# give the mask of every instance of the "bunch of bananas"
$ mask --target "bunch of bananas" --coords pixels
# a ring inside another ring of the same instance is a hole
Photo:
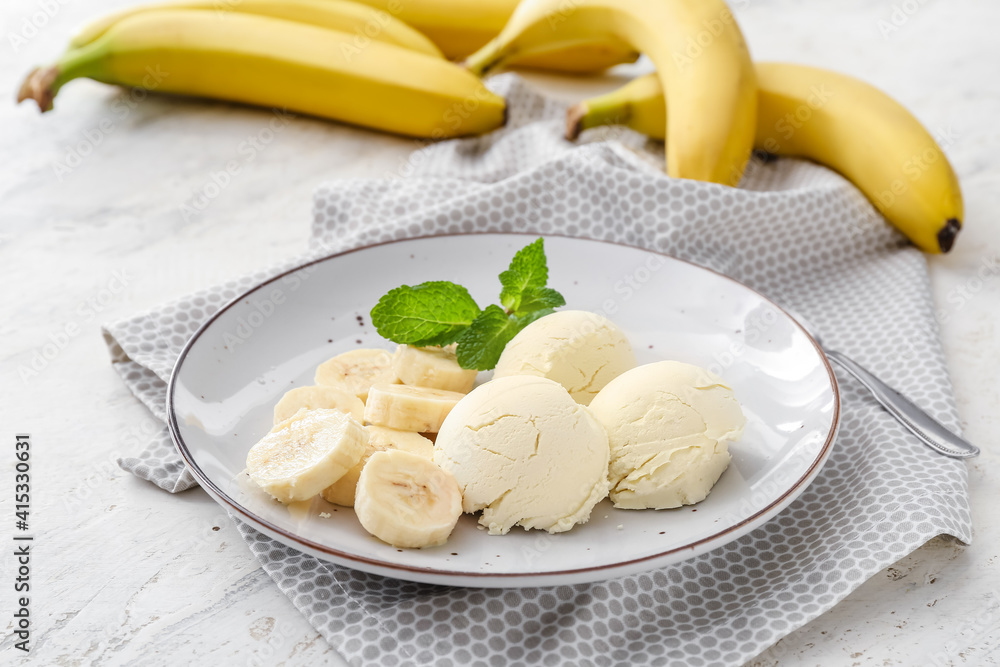
[[[384,11],[346,0],[235,0],[231,6],[214,0],[183,1],[136,7],[97,21],[73,38],[68,49],[53,66],[34,70],[21,88],[19,99],[33,98],[45,112],[62,85],[75,78],[88,77],[98,81],[285,109],[415,137],[442,138],[484,133],[504,124],[506,102],[483,86],[481,80],[445,58],[439,48],[423,34]]]
[[[671,176],[735,185],[743,175],[753,148],[770,154],[802,157],[827,165],[851,180],[887,219],[924,251],[933,253],[950,251],[961,225],[963,210],[961,192],[954,172],[932,135],[903,107],[882,92],[856,79],[816,68],[782,64],[753,65],[738,27],[724,0],[522,0],[499,36],[465,60],[469,70],[481,75],[518,58],[599,35],[629,45],[650,56],[658,72],[634,80],[617,91],[583,102],[567,111],[567,139],[574,139],[584,128],[621,123],[666,143],[667,169]]]
[[[484,133],[504,125],[505,101],[484,87],[479,79],[446,58],[462,58],[497,34],[517,4],[517,0],[359,0],[179,0],[129,8],[93,22],[73,37],[66,52],[54,65],[31,72],[19,91],[18,100],[35,99],[42,111],[51,110],[54,97],[65,83],[82,76],[109,83],[286,109],[409,136],[437,139]],[[521,64],[571,72],[592,71],[637,59],[637,52],[608,39],[596,39],[542,50]]]
[[[905,108],[876,88],[851,77],[827,70],[794,64],[760,63],[756,65],[758,88],[754,148],[766,156],[781,155],[805,158],[829,166],[853,182],[881,213],[923,251],[934,253],[950,250],[961,227],[963,204],[957,177],[933,136]],[[568,110],[566,136],[572,141],[585,129],[608,124],[623,124],[656,139],[663,139],[668,113],[659,78],[647,74],[610,93],[582,102]]]
[[[505,124],[505,101],[482,85],[481,76],[509,64],[572,72],[598,71],[648,54],[657,73],[635,79],[618,91],[583,102],[568,111],[567,138],[597,125],[624,124],[665,142],[668,175],[734,186],[741,180],[754,149],[771,154],[803,157],[830,166],[852,181],[890,222],[926,252],[948,252],[962,224],[962,198],[955,174],[935,140],[908,111],[880,91],[844,75],[799,65],[753,64],[740,29],[724,0],[180,0],[129,8],[83,28],[57,63],[31,72],[19,91],[19,100],[34,99],[45,112],[62,85],[77,78],[286,109],[409,136],[434,139],[481,134]]]

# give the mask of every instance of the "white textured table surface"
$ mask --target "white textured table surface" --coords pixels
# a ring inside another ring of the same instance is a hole
[[[11,635],[14,432],[30,432],[33,442],[32,652],[27,662],[40,665],[131,664],[337,664],[336,656],[263,573],[220,508],[198,489],[174,497],[117,469],[115,456],[138,448],[155,424],[110,368],[98,325],[301,251],[308,235],[311,190],[322,180],[353,176],[380,176],[397,170],[414,142],[316,120],[294,119],[268,135],[268,113],[209,103],[151,97],[142,100],[90,81],[66,87],[51,114],[12,104],[16,83],[30,67],[55,57],[75,26],[128,0],[12,0],[0,9],[4,22],[0,59],[0,260],[5,291],[0,337],[2,439],[0,458],[0,537],[2,542],[0,663],[19,657]],[[1000,663],[1000,345],[1000,131],[999,41],[1000,3],[977,0],[845,0],[835,2],[733,0],[755,57],[817,64],[863,77],[901,100],[932,129],[941,130],[965,191],[967,224],[953,253],[930,261],[948,359],[967,436],[985,449],[970,466],[976,541],[970,548],[939,538],[867,582],[839,605],[752,661],[751,665],[972,665]],[[614,87],[614,77],[585,80],[533,75],[532,80],[569,99]],[[241,172],[211,200],[199,197],[229,160],[240,161]],[[61,351],[29,378],[19,373],[49,341],[57,341]]]

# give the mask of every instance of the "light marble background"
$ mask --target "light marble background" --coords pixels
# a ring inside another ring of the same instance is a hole
[[[66,87],[50,115],[12,102],[17,83],[30,67],[55,57],[76,25],[130,0],[7,0],[0,11],[4,20],[0,59],[0,255],[4,289],[0,352],[3,446],[0,450],[0,545],[2,553],[0,626],[10,629],[13,433],[28,431],[33,436],[33,652],[26,662],[39,665],[134,664],[337,664],[335,655],[261,570],[220,508],[199,489],[173,497],[117,469],[113,459],[122,452],[136,451],[154,425],[146,410],[129,394],[110,367],[98,325],[302,251],[307,240],[312,189],[326,179],[384,176],[397,170],[415,142],[317,120],[294,119],[251,157],[239,147],[267,127],[268,113],[220,104],[154,97],[137,101],[127,92],[83,80]],[[839,605],[751,661],[751,665],[975,665],[1000,663],[1000,412],[1000,267],[996,263],[1000,248],[1000,84],[998,80],[1000,3],[981,0],[733,0],[754,57],[816,64],[863,77],[904,102],[926,125],[953,136],[947,148],[966,192],[967,225],[951,255],[930,259],[934,293],[941,312],[943,339],[967,436],[985,451],[969,465],[976,538],[971,548],[939,538],[868,581]],[[612,88],[620,81],[612,76],[578,79],[532,74],[536,84],[571,100]],[[37,377],[21,379],[17,370],[69,323],[80,329]],[[200,213],[184,217],[183,208],[233,158],[243,169]],[[8,633],[0,642],[0,662],[19,657]]]

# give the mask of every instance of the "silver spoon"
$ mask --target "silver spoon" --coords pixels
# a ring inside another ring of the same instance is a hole
[[[786,309],[789,314],[820,344],[829,359],[835,362],[860,382],[878,401],[885,409],[927,446],[943,455],[953,458],[961,459],[974,457],[980,454],[979,448],[970,443],[941,424],[916,405],[846,355],[823,346],[820,336],[812,326],[798,314]]]

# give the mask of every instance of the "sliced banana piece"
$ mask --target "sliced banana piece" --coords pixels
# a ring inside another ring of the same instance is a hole
[[[452,408],[465,396],[461,393],[436,389],[396,384],[377,384],[372,386],[366,404],[364,416],[366,421],[373,424],[401,430],[421,433],[428,432],[436,433]]]
[[[379,451],[394,449],[411,452],[430,460],[433,455],[434,447],[432,442],[419,434],[372,425],[365,426],[369,434],[368,444],[361,460],[342,477],[322,491],[321,495],[326,500],[339,506],[354,507],[357,482],[364,467],[371,455]]]
[[[288,419],[280,423],[249,450],[246,462],[248,475],[258,486],[281,502],[286,503],[310,499],[341,477],[359,461],[365,450],[369,437],[368,433],[359,421],[339,410],[327,409],[307,410],[303,408]]]
[[[399,382],[392,368],[392,356],[388,351],[381,349],[357,349],[336,356],[318,366],[315,376],[316,385],[333,386],[354,394],[363,401],[367,400],[368,391],[372,385],[378,383],[386,383],[390,384]]]
[[[369,433],[369,441],[382,450],[397,449],[413,453],[428,459],[433,459],[434,445],[430,439],[418,433],[369,424],[365,428]]]
[[[472,388],[479,371],[464,369],[458,363],[453,345],[446,348],[434,347],[421,348],[400,344],[392,358],[392,368],[401,382],[407,385],[433,388],[464,393],[468,393]]]
[[[462,512],[462,498],[458,485],[453,476],[429,460],[416,454],[400,450],[388,450],[373,454],[362,471],[358,482],[355,511],[363,527],[378,539],[400,548],[416,548],[443,544],[451,534]]]
[[[285,393],[274,409],[274,423],[277,424],[291,417],[300,409],[335,409],[347,413],[360,422],[364,421],[364,402],[354,394],[332,386],[307,386],[295,388]]]

